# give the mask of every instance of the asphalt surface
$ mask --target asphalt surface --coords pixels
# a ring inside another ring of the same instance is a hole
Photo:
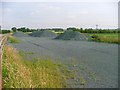
[[[68,80],[68,87],[77,88],[117,88],[118,86],[118,45],[116,44],[111,44],[94,42],[86,41],[78,41],[54,40],[47,38],[29,37],[16,37],[22,40],[21,41],[21,42],[17,44],[12,44],[16,49],[25,51],[26,52],[33,52],[34,54],[27,55],[26,57],[30,58],[28,59],[43,57],[50,57],[64,64],[68,67],[69,70],[74,71],[77,73],[76,78]],[[81,77],[84,80],[82,81],[81,82]],[[84,85],[83,83],[84,81]]]

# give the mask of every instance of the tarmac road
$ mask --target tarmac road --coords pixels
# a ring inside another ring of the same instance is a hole
[[[13,46],[19,50],[22,50],[26,52],[34,52],[34,54],[32,55],[28,55],[29,58],[35,57],[46,56],[44,57],[48,56],[53,58],[64,64],[66,64],[70,70],[72,70],[76,71],[77,75],[75,79],[72,79],[68,81],[68,87],[79,88],[83,87],[86,88],[117,88],[118,86],[118,45],[116,44],[111,44],[94,42],[84,41],[72,41],[56,40],[52,40],[47,38],[29,37],[17,37],[22,40],[20,43],[16,44],[12,44]],[[81,79],[82,78],[83,78],[85,82],[83,86]]]

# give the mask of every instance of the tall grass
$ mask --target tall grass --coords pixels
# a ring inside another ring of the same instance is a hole
[[[119,44],[120,42],[119,35],[117,34],[113,34],[109,33],[111,34],[91,34],[89,35],[93,38],[90,40],[101,42],[111,43],[115,43]]]
[[[12,47],[7,45],[5,45],[4,48],[3,56],[2,67],[2,74],[3,84],[3,88],[61,88],[66,87],[66,77],[65,75],[59,67],[63,65],[56,63],[55,63],[51,60],[42,60],[38,59],[38,61],[32,62],[25,60],[24,59],[21,55],[20,56],[17,50]]]
[[[10,43],[19,43],[21,41],[19,39],[13,36],[9,36],[8,39]]]

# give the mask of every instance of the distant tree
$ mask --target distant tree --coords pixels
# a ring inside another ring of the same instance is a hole
[[[57,32],[58,31],[65,31],[61,28],[53,28],[51,29]]]
[[[27,31],[25,27],[23,27],[19,29],[23,32],[26,32]]]
[[[69,28],[66,29],[68,30],[75,30],[77,29],[73,27],[69,27]]]
[[[15,31],[16,33],[17,29],[16,27],[12,27],[11,29],[14,33]]]
[[[29,32],[31,30],[28,28],[26,28],[26,32]]]
[[[80,30],[83,30],[83,28],[80,28]]]
[[[2,30],[2,34],[6,34],[12,32],[9,30]]]
[[[19,31],[26,32],[30,32],[31,30],[30,29],[25,27],[22,27],[17,29]]]

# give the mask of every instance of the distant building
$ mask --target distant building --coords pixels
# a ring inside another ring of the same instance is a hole
[[[96,30],[98,30],[98,23],[96,26]]]

